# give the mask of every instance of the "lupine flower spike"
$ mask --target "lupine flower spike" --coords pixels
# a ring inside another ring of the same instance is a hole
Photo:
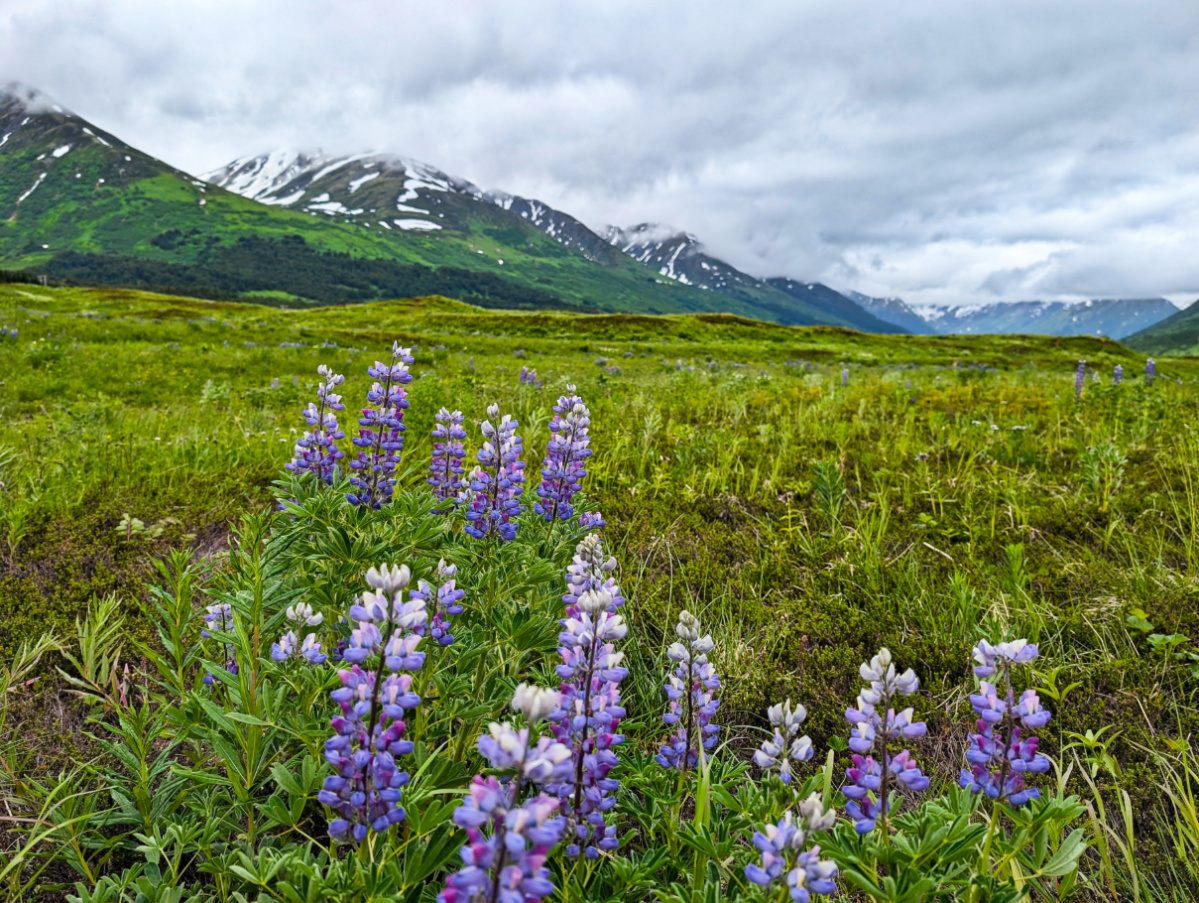
[[[536,370],[522,366],[519,376],[519,385],[528,385],[537,388],[541,388],[543,384],[541,380],[538,379]]]
[[[1113,380],[1113,385],[1117,386],[1121,385],[1123,377],[1123,365],[1117,364],[1114,369]]]
[[[423,597],[404,602],[403,595],[411,580],[408,566],[384,567],[367,571],[366,580],[371,589],[363,593],[349,611],[356,625],[340,658],[351,667],[338,671],[342,686],[330,695],[341,706],[341,714],[330,722],[336,734],[325,743],[325,755],[336,774],[326,779],[318,799],[339,815],[329,823],[329,833],[335,837],[349,834],[355,842],[363,840],[371,830],[381,834],[404,819],[405,813],[400,805],[401,789],[409,780],[408,774],[399,770],[395,758],[412,752],[413,744],[403,739],[406,712],[415,708],[421,699],[411,690],[413,679],[409,672],[422,668],[426,654],[417,650],[428,620]],[[383,678],[383,670],[394,672]]]
[[[841,378],[842,386],[844,387],[848,386],[849,378],[849,371],[847,368],[842,370]]]
[[[1145,380],[1147,385],[1152,386],[1155,378],[1155,361],[1151,358],[1147,360],[1145,368]]]
[[[488,416],[497,421],[497,425],[486,419],[481,426],[485,442],[477,455],[478,466],[470,475],[470,503],[465,515],[468,522],[465,527],[466,532],[474,538],[481,539],[489,535],[497,535],[505,542],[515,538],[517,526],[512,520],[524,511],[521,501],[521,488],[525,481],[521,439],[515,432],[519,423],[509,415],[503,415],[501,420],[498,406],[494,404],[487,408]]]
[[[463,427],[464,417],[461,411],[450,411],[443,407],[435,416],[437,424],[432,432],[434,451],[427,481],[440,501],[454,501],[469,484],[463,479],[465,451],[463,442],[467,434]]]
[[[884,647],[870,662],[860,665],[860,675],[869,684],[860,691],[856,708],[847,709],[846,718],[853,725],[848,743],[854,765],[846,770],[847,781],[841,791],[850,799],[845,811],[855,822],[855,828],[860,835],[871,832],[880,818],[885,821],[894,804],[892,793],[897,783],[910,791],[919,792],[929,787],[929,779],[924,776],[907,750],[891,754],[892,744],[900,740],[924,736],[926,729],[924,722],[914,722],[912,707],[896,713],[891,703],[898,697],[911,695],[918,691],[918,679],[911,669],[898,674],[889,651]],[[872,754],[878,751],[879,761]]]
[[[706,655],[715,647],[710,635],[700,636],[698,620],[687,611],[682,611],[675,631],[680,639],[668,647],[668,657],[677,664],[665,687],[668,700],[668,710],[662,720],[674,730],[655,758],[661,767],[685,771],[699,763],[701,749],[711,749],[717,742],[718,726],[710,722],[721,702],[715,698],[715,691],[720,688],[720,679]]]
[[[478,749],[494,769],[511,775],[505,778],[475,776],[467,796],[453,814],[454,823],[466,831],[468,840],[460,852],[464,867],[447,879],[447,886],[437,897],[438,903],[464,903],[469,900],[490,903],[536,903],[555,891],[545,864],[549,852],[561,841],[567,820],[558,814],[559,801],[543,792],[525,801],[522,797],[528,788],[560,782],[570,771],[570,751],[561,744],[544,737],[533,743],[530,730],[560,704],[556,691],[521,684],[513,698],[513,708],[522,713],[529,726],[518,730],[510,724],[493,723],[479,741]]]
[[[348,465],[354,472],[349,480],[355,489],[346,496],[351,503],[377,509],[391,501],[395,483],[393,474],[404,445],[404,411],[410,406],[404,386],[413,380],[407,366],[414,362],[410,350],[393,343],[391,364],[377,361],[367,372],[375,380],[366,398],[374,407],[363,408],[359,424],[359,436],[351,440],[359,450],[357,458]]]
[[[754,762],[764,770],[776,768],[783,783],[789,785],[792,778],[792,763],[801,763],[810,760],[815,753],[809,736],[797,736],[801,725],[806,720],[807,710],[801,704],[792,709],[792,703],[788,700],[768,708],[768,716],[773,728],[773,738],[764,742],[754,756]]]
[[[1026,774],[1048,772],[1050,764],[1045,756],[1037,752],[1038,738],[1032,735],[1022,736],[1022,732],[1043,728],[1050,720],[1050,713],[1042,707],[1035,691],[1027,688],[1017,700],[1012,686],[1011,671],[1013,666],[1034,661],[1038,654],[1037,647],[1023,639],[993,645],[983,640],[974,649],[975,675],[982,679],[978,693],[970,695],[971,703],[979,717],[966,756],[972,767],[961,771],[960,785],[974,793],[984,793],[992,799],[1018,807],[1040,797],[1040,790],[1026,786]],[[992,684],[988,679],[1000,671],[1000,680]]]
[[[291,629],[281,637],[278,643],[272,644],[271,658],[277,662],[284,662],[291,658],[302,658],[311,664],[323,664],[328,656],[321,653],[321,644],[317,642],[315,634],[310,632],[301,641],[296,630]],[[323,621],[323,615],[315,612],[308,603],[300,603],[285,610],[287,619],[298,626],[319,626]]]
[[[437,571],[438,580],[443,581],[436,591],[424,580],[419,581],[416,589],[410,591],[410,597],[413,601],[420,599],[433,614],[428,620],[425,629],[419,631],[422,636],[428,636],[441,646],[447,646],[453,643],[454,637],[450,631],[450,619],[463,612],[464,608],[461,602],[465,595],[464,591],[456,587],[457,567],[441,559]]]
[[[575,386],[567,386],[567,395],[560,397],[553,408],[554,416],[550,424],[550,437],[541,471],[543,479],[536,492],[539,499],[534,505],[534,510],[548,522],[570,519],[573,513],[572,501],[586,475],[585,462],[591,455],[589,430],[590,412],[579,396],[575,394]]]
[[[309,403],[302,415],[311,428],[295,444],[293,460],[286,465],[286,469],[297,474],[310,473],[331,484],[338,473],[338,462],[345,454],[337,447],[337,441],[344,438],[345,434],[340,430],[335,412],[345,410],[340,396],[334,390],[344,382],[344,376],[335,373],[326,365],[320,365],[317,371],[322,380],[317,389],[318,403]]]
[[[580,543],[567,574],[568,617],[562,620],[559,653],[563,659],[556,672],[562,680],[560,706],[549,716],[555,738],[572,751],[572,772],[567,780],[547,787],[547,791],[567,801],[565,809],[575,836],[565,849],[568,856],[583,854],[596,859],[602,851],[616,850],[618,842],[614,829],[606,823],[605,814],[616,804],[613,794],[620,784],[609,776],[618,759],[613,750],[625,740],[617,731],[624,715],[619,684],[629,673],[622,665],[623,653],[615,651],[615,643],[627,637],[627,625],[615,609],[623,600],[613,578],[603,578],[611,568],[603,559],[602,547],[596,537],[587,537]]]
[[[827,895],[834,893],[837,867],[831,860],[820,860],[820,847],[816,845],[804,850],[812,835],[832,828],[835,822],[835,810],[824,810],[818,795],[813,794],[800,804],[798,820],[789,810],[777,824],[768,824],[764,830],[754,834],[753,842],[760,854],[760,864],[749,864],[744,872],[748,881],[762,887],[769,887],[781,879],[786,885],[789,898],[794,903],[809,903],[812,894]]]
[[[1076,369],[1074,386],[1075,392],[1075,400],[1080,399],[1085,382],[1086,368],[1086,360],[1080,360]]]
[[[223,632],[229,632],[233,625],[233,613],[232,606],[228,603],[217,603],[207,607],[203,619],[207,627],[201,630],[201,636],[206,639],[212,638],[207,628],[211,628]],[[226,671],[235,675],[239,673],[233,645],[229,643],[223,643],[222,648]],[[213,686],[216,678],[210,673],[204,676],[203,681],[206,686]]]

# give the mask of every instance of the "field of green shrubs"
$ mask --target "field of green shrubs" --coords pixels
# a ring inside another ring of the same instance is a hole
[[[1193,900],[1199,892],[1199,768],[1194,761],[1199,683],[1199,365],[1160,359],[1149,385],[1143,356],[1101,338],[868,336],[843,330],[786,328],[718,315],[666,318],[486,312],[439,298],[293,311],[126,292],[0,285],[0,409],[0,763],[0,898],[18,900],[142,901],[475,900],[806,900],[802,894],[883,900]],[[621,598],[593,618],[621,618],[603,687],[626,712],[597,788],[612,841],[580,816],[570,779],[539,773],[510,744],[579,740],[527,687],[560,688],[571,603],[562,602],[586,536],[599,538]],[[391,361],[393,341],[413,350],[394,498],[376,510],[350,505],[344,475],[336,487],[286,471],[323,363],[345,377],[340,425],[351,437],[373,381],[366,368]],[[402,819],[362,827],[331,804],[333,719],[357,648],[405,699],[394,751],[406,772]],[[1042,796],[1023,805],[958,788],[979,713],[976,644],[1028,639],[1040,654],[999,660],[1017,693],[1031,687],[1052,719],[1035,730],[1049,770],[1027,774]],[[466,535],[468,506],[437,501],[426,484],[440,408],[463,412],[467,469],[474,466],[490,404],[519,422],[526,481],[514,540]],[[891,814],[863,833],[851,756],[862,736],[845,715],[871,680],[927,728],[899,733],[929,784],[905,780]],[[574,518],[547,523],[532,509],[559,399],[577,394],[586,404],[592,437],[578,510],[603,515],[598,531]],[[429,594],[422,664],[362,640],[362,593],[407,594]],[[323,655],[271,657],[301,603],[311,606]],[[795,756],[789,784],[754,750],[796,728],[814,752]],[[433,630],[434,597],[453,569],[463,597],[448,645]],[[700,681],[679,703],[662,690],[679,668]],[[892,655],[901,680],[867,676],[882,648]],[[807,708],[802,725],[767,710],[784,701]],[[568,835],[581,828],[595,854],[570,856]],[[691,742],[707,717],[719,728],[710,746]],[[502,797],[496,822],[469,820]],[[683,756],[662,750],[681,723]],[[377,570],[385,566],[409,565],[411,581]]]

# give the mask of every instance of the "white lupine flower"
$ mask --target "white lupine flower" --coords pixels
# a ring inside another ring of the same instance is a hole
[[[367,571],[366,578],[368,585],[380,590],[385,594],[393,596],[407,588],[410,582],[410,568],[406,565],[395,566],[383,565],[379,569],[372,567]]]
[[[530,724],[546,718],[561,706],[561,694],[553,689],[545,687],[540,687],[526,683],[521,683],[516,689],[511,705],[513,709],[524,714]]]
[[[287,608],[286,613],[287,619],[294,622],[301,622],[309,626],[319,626],[323,621],[323,616],[320,612],[315,613],[311,605],[302,602]]]

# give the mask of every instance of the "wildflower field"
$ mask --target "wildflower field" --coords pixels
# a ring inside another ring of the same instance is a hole
[[[1145,358],[1100,338],[868,336],[843,330],[786,328],[718,315],[664,318],[483,311],[439,298],[293,311],[128,292],[0,286],[0,677],[0,900],[129,901],[783,901],[1194,900],[1199,892],[1199,768],[1194,761],[1199,677],[1198,364]]]

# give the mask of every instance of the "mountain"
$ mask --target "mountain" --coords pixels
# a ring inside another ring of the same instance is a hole
[[[1147,354],[1162,355],[1199,355],[1199,301],[1144,329],[1126,337],[1123,343],[1136,350]]]
[[[90,284],[125,285],[204,297],[263,300],[285,304],[335,303],[438,293],[488,307],[549,308],[637,313],[726,313],[796,325],[851,325],[771,290],[732,295],[706,291],[654,272],[618,250],[573,217],[533,200],[488,191],[413,160],[376,155],[333,158],[321,153],[280,152],[236,161],[202,180],[145,154],[28,88],[12,85],[0,90],[0,265]]]
[[[901,334],[914,331],[901,324],[897,324],[879,317],[846,295],[838,292],[820,283],[805,283],[785,277],[773,277],[766,280],[767,284],[796,298],[805,301],[830,315],[849,321],[859,330],[872,333]]]
[[[893,333],[904,331],[869,315],[847,299],[824,286],[818,286],[819,291],[793,290],[794,286],[804,285],[790,280],[760,280],[708,254],[697,236],[662,224],[644,223],[626,228],[608,226],[602,235],[612,246],[640,263],[657,271],[660,276],[776,312],[774,319],[779,319],[785,312],[792,322],[802,325],[826,323],[868,332]]]
[[[900,298],[896,297],[884,298],[868,296],[855,291],[846,291],[845,296],[882,321],[902,327],[912,334],[935,334],[934,330],[927,320]]]
[[[1023,333],[1061,336],[1102,335],[1118,340],[1158,322],[1177,312],[1177,308],[1165,298],[1143,299],[1102,299],[1079,302],[1040,301],[1002,302],[976,307],[921,307],[916,309],[936,332],[944,334],[968,333],[1006,334]]]

